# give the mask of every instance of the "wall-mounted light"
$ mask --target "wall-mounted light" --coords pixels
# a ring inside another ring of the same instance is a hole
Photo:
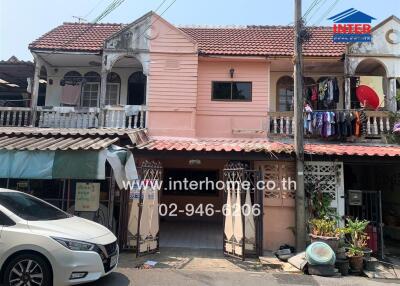
[[[232,68],[229,70],[230,76],[232,78],[233,78],[235,70],[236,69]]]

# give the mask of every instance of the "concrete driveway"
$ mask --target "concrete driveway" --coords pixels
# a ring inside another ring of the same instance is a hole
[[[279,270],[259,268],[258,261],[249,259],[244,262],[233,259],[226,259],[220,250],[198,250],[178,248],[179,249],[165,248],[160,253],[137,259],[133,253],[122,253],[120,257],[119,266],[116,272],[96,282],[84,285],[87,286],[126,286],[130,285],[139,286],[215,286],[228,286],[235,285],[239,286],[276,285],[296,285],[315,286],[320,285],[345,286],[351,286],[400,285],[400,280],[379,280],[353,276],[334,278],[329,278],[299,274],[289,274]],[[137,269],[147,260],[152,260],[157,261],[157,266],[152,269]]]
[[[400,280],[375,280],[362,277],[355,277],[329,278],[296,274],[247,272],[209,271],[175,270],[173,269],[151,269],[147,270],[127,269],[119,269],[117,272],[94,283],[88,284],[85,286],[126,286],[130,285],[141,286],[233,286],[247,286],[268,285],[272,286],[279,285],[306,285],[315,286],[320,285],[345,286],[380,286],[399,285]]]

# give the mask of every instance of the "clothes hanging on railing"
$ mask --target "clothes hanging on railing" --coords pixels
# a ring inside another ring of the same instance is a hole
[[[357,136],[366,135],[367,127],[367,117],[364,111],[315,111],[307,112],[306,110],[304,118],[304,125],[305,133],[309,135],[320,136],[326,138],[331,137],[344,138],[352,136]]]
[[[309,85],[305,85],[304,94],[307,102],[315,108],[318,109],[335,109],[336,105],[339,101],[339,96],[340,94],[338,82],[336,78],[328,78],[318,83]]]
[[[81,84],[78,84],[74,85],[66,85],[62,87],[62,93],[60,99],[60,103],[63,104],[70,105],[74,105],[72,106],[78,105],[80,97],[81,91]]]

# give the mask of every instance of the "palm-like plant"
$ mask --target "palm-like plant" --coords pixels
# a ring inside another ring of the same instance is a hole
[[[369,238],[365,232],[366,228],[370,221],[364,220],[358,220],[358,218],[354,219],[347,218],[347,222],[346,227],[341,231],[350,236],[349,247],[347,254],[349,257],[356,256],[363,256],[363,250],[367,244]]]

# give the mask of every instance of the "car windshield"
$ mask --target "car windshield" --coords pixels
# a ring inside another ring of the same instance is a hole
[[[23,219],[30,221],[51,220],[55,220],[62,219],[70,217],[70,215],[55,207],[43,201],[31,196],[22,193],[14,192],[0,192],[0,204],[15,214]]]

